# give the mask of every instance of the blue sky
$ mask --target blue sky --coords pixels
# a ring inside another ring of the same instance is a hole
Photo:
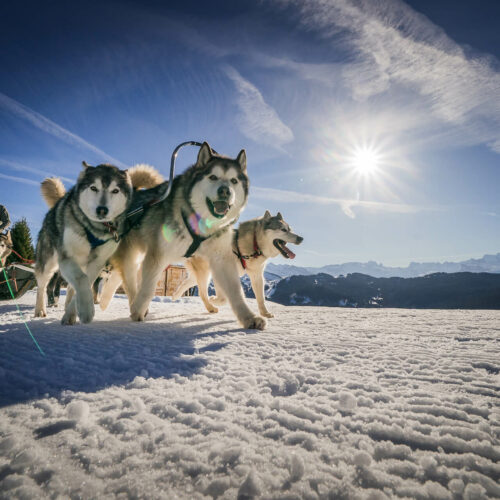
[[[46,209],[39,193],[39,183],[46,175],[59,175],[69,187],[77,176],[82,160],[129,166],[139,162],[151,163],[167,174],[171,151],[182,140],[206,140],[218,151],[233,156],[245,147],[251,181],[250,200],[241,220],[280,210],[295,230],[305,238],[294,263],[309,266],[374,259],[387,265],[405,265],[411,261],[461,260],[500,251],[500,35],[498,31],[499,1],[462,2],[434,1],[263,0],[259,2],[56,2],[2,6],[0,69],[0,202],[8,207],[14,220],[26,216],[36,234]],[[179,172],[195,159],[196,149],[181,152],[177,166]],[[367,154],[377,163],[373,171],[364,174],[359,159]]]

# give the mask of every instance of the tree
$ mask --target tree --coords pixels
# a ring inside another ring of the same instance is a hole
[[[25,259],[29,260],[33,260],[35,254],[30,231],[28,224],[24,217],[13,225],[11,229],[11,234],[14,250]],[[8,262],[19,261],[19,257],[13,253],[8,257]]]

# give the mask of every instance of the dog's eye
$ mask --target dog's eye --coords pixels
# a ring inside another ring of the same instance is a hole
[[[90,189],[95,192],[98,192],[98,190],[96,186],[91,186]]]
[[[236,178],[232,178],[231,181],[232,184],[237,184],[238,182],[238,180]]]
[[[284,228],[280,229],[284,232],[287,232],[287,229]]]
[[[116,194],[119,193],[119,189],[117,188],[113,189],[111,192],[112,194]]]
[[[215,181],[219,179],[218,178],[216,175],[213,174],[209,176],[209,178],[211,181]]]

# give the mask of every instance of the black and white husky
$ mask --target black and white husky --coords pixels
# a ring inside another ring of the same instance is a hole
[[[275,216],[271,216],[270,212],[266,211],[264,216],[241,223],[233,232],[232,253],[232,258],[237,264],[240,276],[248,274],[257,301],[260,314],[270,318],[274,316],[266,309],[264,290],[264,270],[268,260],[281,254],[284,258],[291,259],[295,258],[295,254],[287,247],[287,243],[300,244],[304,239],[293,232],[280,213]],[[173,294],[172,299],[177,300],[191,287],[198,285],[199,294],[208,312],[214,313],[218,312],[217,305],[223,305],[227,299],[221,291],[217,289],[217,296],[209,299],[207,290],[211,274],[209,263],[201,257],[192,256],[186,263],[189,274]]]
[[[227,296],[237,318],[246,329],[263,329],[267,323],[264,318],[253,313],[246,303],[240,282],[237,264],[231,257],[232,224],[236,221],[247,202],[249,185],[245,150],[240,151],[236,160],[214,154],[209,145],[205,142],[199,151],[196,163],[185,172],[174,179],[171,192],[166,200],[148,209],[138,226],[127,234],[110,260],[113,270],[102,292],[101,301],[107,304],[122,280],[130,302],[131,318],[135,321],[144,321],[149,304],[154,295],[156,284],[165,268],[169,265],[195,255],[208,261],[218,288]],[[137,282],[138,272],[142,275],[139,286]]]
[[[66,308],[62,324],[74,324],[77,312],[82,323],[90,323],[94,316],[94,307],[91,286],[109,258],[117,248],[119,236],[124,230],[126,211],[132,199],[132,183],[128,172],[111,165],[100,165],[93,167],[83,163],[84,167],[74,187],[64,195],[64,187],[60,181],[55,183],[48,178],[42,184],[42,193],[49,205],[54,198],[59,199],[45,217],[38,239],[36,251],[35,272],[38,286],[35,313],[36,317],[46,317],[45,292],[47,285],[55,271],[59,268],[62,275],[76,293],[76,297],[67,297]]]

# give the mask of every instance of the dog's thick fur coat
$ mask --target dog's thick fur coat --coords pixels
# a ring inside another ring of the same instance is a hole
[[[249,181],[246,172],[246,155],[243,149],[235,160],[215,155],[208,144],[204,143],[199,152],[196,164],[174,179],[171,192],[166,200],[150,208],[145,214],[139,226],[128,233],[110,260],[114,270],[106,286],[108,291],[103,290],[102,299],[108,301],[122,280],[130,302],[132,320],[143,321],[154,293],[156,284],[162,272],[169,264],[180,261],[191,252],[202,257],[210,263],[214,278],[219,288],[228,298],[237,317],[245,328],[263,329],[266,323],[265,319],[254,314],[246,303],[240,283],[237,265],[231,257],[232,226],[247,202]],[[141,280],[138,286],[137,279],[139,268],[141,272]]]
[[[263,217],[243,222],[234,233],[232,259],[236,262],[240,276],[248,274],[257,301],[260,314],[266,317],[274,317],[266,308],[264,289],[264,270],[268,259],[281,254],[286,258],[295,258],[294,254],[286,247],[286,243],[300,244],[303,240],[301,236],[294,234],[289,226],[283,219],[280,213],[273,217],[267,210]],[[199,294],[208,312],[214,313],[218,312],[217,306],[225,303],[227,299],[221,291],[217,289],[217,296],[209,298],[207,289],[211,274],[208,261],[201,257],[193,256],[185,262],[189,272],[188,277],[182,282],[172,296],[173,300],[177,300],[191,287],[198,285]]]

